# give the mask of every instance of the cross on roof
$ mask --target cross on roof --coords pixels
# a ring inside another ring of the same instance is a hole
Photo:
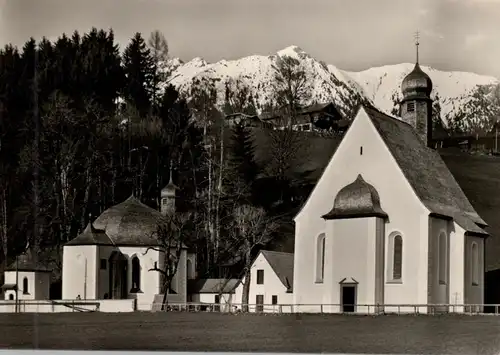
[[[418,30],[417,30],[414,36],[416,49],[416,62],[418,65],[419,61],[419,54],[418,47],[420,43],[419,44],[420,34]]]

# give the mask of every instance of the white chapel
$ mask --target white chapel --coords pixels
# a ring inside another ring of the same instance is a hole
[[[389,116],[370,106],[362,106],[330,160],[305,204],[295,218],[295,237],[293,302],[299,312],[319,312],[317,305],[323,304],[325,312],[353,312],[366,313],[370,304],[372,313],[377,311],[376,305],[393,305],[403,311],[414,312],[414,308],[404,305],[482,304],[484,297],[484,240],[488,235],[484,229],[487,225],[474,209],[438,153],[431,148],[432,128],[432,83],[428,75],[421,70],[418,62],[402,83],[403,99],[400,108],[400,118]],[[428,312],[428,307],[418,309],[422,313]]]
[[[175,192],[177,188],[170,177],[170,182],[161,192],[161,209],[158,211],[142,203],[132,195],[125,201],[106,210],[94,221],[89,223],[85,231],[64,246],[62,274],[62,299],[96,300],[111,299],[135,299],[137,310],[150,310],[156,296],[161,294],[163,279],[161,274],[153,269],[163,268],[166,253],[160,251],[155,235],[159,224],[163,221],[166,214],[175,208]],[[190,252],[187,248],[183,248],[177,268],[177,272],[173,278],[168,295],[168,302],[179,303],[187,303],[187,280],[195,277],[196,261],[195,254]]]

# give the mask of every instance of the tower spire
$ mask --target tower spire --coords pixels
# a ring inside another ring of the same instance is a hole
[[[415,39],[416,53],[416,64],[419,64],[419,40],[420,36],[419,35],[419,31],[416,31],[414,38]]]

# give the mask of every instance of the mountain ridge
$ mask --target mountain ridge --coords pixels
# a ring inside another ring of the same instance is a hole
[[[352,115],[353,108],[365,99],[382,111],[390,114],[394,106],[394,102],[402,98],[400,87],[402,80],[414,67],[415,63],[404,63],[370,68],[360,71],[347,71],[315,58],[298,46],[293,45],[284,48],[271,55],[252,55],[233,60],[222,60],[211,63],[199,56],[185,63],[177,58],[172,58],[167,65],[170,76],[169,82],[182,92],[188,92],[196,80],[212,84],[217,91],[219,106],[224,101],[225,83],[238,79],[248,86],[258,112],[262,112],[263,108],[272,101],[275,67],[278,57],[288,56],[296,58],[309,76],[312,94],[310,102],[304,102],[305,106],[314,102],[334,102],[343,115]],[[463,129],[470,129],[477,126],[487,126],[489,118],[485,112],[487,104],[477,99],[478,92],[487,93],[500,85],[500,80],[494,77],[463,71],[443,71],[421,64],[422,69],[430,76],[433,83],[433,99],[438,98],[441,108],[441,119],[446,127],[458,120]],[[478,115],[485,116],[477,119]]]

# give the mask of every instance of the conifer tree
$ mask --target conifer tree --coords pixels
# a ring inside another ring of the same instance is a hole
[[[126,77],[126,81],[123,89],[125,100],[133,105],[138,111],[141,116],[147,115],[150,108],[153,90],[153,84],[154,70],[153,63],[150,52],[141,34],[137,32],[125,50],[123,56],[123,66]]]

